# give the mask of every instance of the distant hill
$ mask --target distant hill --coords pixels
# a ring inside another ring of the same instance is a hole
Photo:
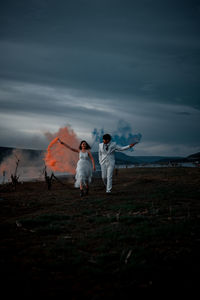
[[[132,156],[129,156],[123,153],[117,152],[115,154],[116,164],[118,165],[122,165],[126,164],[128,165],[132,164],[136,164],[140,163],[139,160]],[[92,153],[95,161],[95,164],[99,165],[98,156],[98,152],[94,152]]]
[[[200,161],[200,152],[190,155],[186,157],[180,157],[152,156],[130,156],[124,153],[120,152],[116,152],[115,154],[116,162],[117,165],[121,165],[142,164],[150,164],[152,163],[156,164],[171,162],[187,162]],[[34,159],[38,157],[41,157],[41,154],[45,152],[43,150],[23,149],[19,149],[31,159]],[[12,151],[16,149],[15,148],[7,147],[0,147],[0,164],[3,160],[3,159],[7,157],[12,154]],[[99,164],[98,159],[98,152],[93,152],[93,154],[95,161],[97,165]]]
[[[178,157],[172,157],[154,156],[131,156],[127,155],[124,153],[120,152],[116,152],[115,154],[116,164],[119,165],[141,164],[146,164],[155,163],[166,162],[179,159],[180,160],[184,160],[184,158]],[[95,152],[93,154],[95,161],[96,162],[98,163],[98,154],[99,153]]]
[[[5,147],[0,147],[0,164],[2,162],[4,158],[12,154],[13,148]]]
[[[193,161],[197,161],[195,160],[200,161],[200,152],[193,154],[187,157],[188,160]]]
[[[13,150],[19,150],[26,155],[31,159],[34,159],[40,156],[44,151],[42,150],[25,149],[21,149],[9,147],[0,147],[0,164],[4,159],[12,154]]]

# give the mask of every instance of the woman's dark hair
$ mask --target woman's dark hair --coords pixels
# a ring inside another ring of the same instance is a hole
[[[110,134],[107,134],[103,135],[103,140],[109,140],[110,142],[111,138],[111,135]]]
[[[82,148],[81,146],[83,145],[81,144],[85,142],[86,144],[86,148],[87,150],[91,149],[90,145],[84,140],[82,141],[81,142],[79,147],[80,151]]]

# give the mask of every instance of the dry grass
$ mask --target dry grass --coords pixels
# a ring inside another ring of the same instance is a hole
[[[73,183],[63,179],[65,185],[61,185],[56,181],[49,192],[44,182],[26,183],[19,185],[15,191],[9,186],[0,186],[1,241],[0,252],[1,270],[4,286],[13,287],[5,290],[29,297],[31,294],[49,296],[69,295],[69,299],[82,299],[123,298],[137,290],[157,290],[162,288],[163,291],[189,289],[192,293],[199,285],[200,205],[199,201],[200,187],[199,183],[200,175],[200,170],[196,168],[140,168],[119,170],[118,177],[114,177],[112,195],[106,195],[100,178],[95,178],[91,186],[89,196],[80,199],[78,190],[73,188]]]

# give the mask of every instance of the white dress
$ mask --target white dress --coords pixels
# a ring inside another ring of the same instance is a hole
[[[89,158],[88,152],[84,152],[80,151],[79,154],[79,159],[77,164],[75,180],[75,187],[79,188],[81,183],[85,185],[88,183],[90,183],[92,179],[92,163],[90,157]]]

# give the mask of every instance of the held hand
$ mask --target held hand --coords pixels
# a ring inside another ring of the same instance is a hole
[[[132,148],[135,144],[136,143],[132,143],[131,145],[130,143],[130,148]]]
[[[63,142],[59,139],[58,140],[60,143],[61,144],[63,145],[65,143]]]
[[[135,139],[135,142],[131,144],[130,143],[130,148],[134,146],[135,144],[139,143],[139,140],[137,139]]]

